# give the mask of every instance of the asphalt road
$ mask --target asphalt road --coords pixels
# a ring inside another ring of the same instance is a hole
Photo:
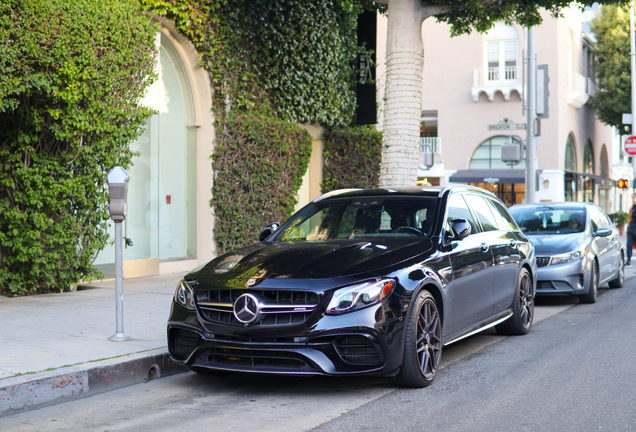
[[[431,388],[413,390],[395,389],[382,378],[281,377],[229,373],[208,376],[186,373],[63,404],[0,419],[0,431],[162,431],[185,430],[227,431],[238,430],[269,431],[424,431],[636,431],[636,283],[632,278],[623,289],[601,291],[597,304],[584,306],[573,299],[544,300],[537,309],[538,320],[529,335],[522,337],[501,337],[488,333],[444,348],[444,365]]]

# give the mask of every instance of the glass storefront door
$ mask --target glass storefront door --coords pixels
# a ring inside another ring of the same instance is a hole
[[[124,223],[125,235],[133,241],[133,246],[124,248],[123,258],[126,263],[138,260],[170,260],[190,258],[196,256],[196,218],[195,214],[196,178],[195,154],[196,150],[196,130],[187,127],[189,91],[185,75],[178,67],[178,56],[167,40],[162,37],[159,60],[159,109],[146,122],[143,134],[131,145],[131,149],[139,154],[133,158],[129,173],[131,177],[128,194],[128,216]],[[98,256],[95,263],[109,278],[114,270],[114,245],[109,245]],[[115,239],[112,220],[109,225],[110,238]]]

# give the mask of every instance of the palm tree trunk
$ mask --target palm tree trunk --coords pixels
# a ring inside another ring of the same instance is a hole
[[[421,102],[423,64],[423,46],[421,28],[424,17],[421,0],[388,0],[388,23],[385,95],[382,162],[380,176],[380,187],[416,186],[418,161],[420,151],[419,147]]]

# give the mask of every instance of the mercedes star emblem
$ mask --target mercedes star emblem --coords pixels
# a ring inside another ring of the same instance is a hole
[[[246,324],[248,324],[256,320],[258,316],[260,310],[260,306],[257,298],[251,294],[243,294],[236,300],[233,307],[233,311],[234,315],[239,322]]]

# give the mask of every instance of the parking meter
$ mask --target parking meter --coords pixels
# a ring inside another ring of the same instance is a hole
[[[127,198],[128,184],[130,180],[130,176],[124,168],[120,166],[116,166],[108,173],[107,177],[109,188],[110,199],[109,206],[109,211],[111,218],[115,221],[124,221],[127,215]]]
[[[115,223],[115,268],[116,290],[116,333],[108,339],[117,342],[131,340],[124,332],[123,317],[123,262],[122,239],[122,223],[125,219],[127,215],[127,199],[128,183],[130,180],[130,176],[124,168],[120,166],[116,166],[108,173],[107,177],[109,188],[110,199],[109,204],[109,211],[111,218]]]

